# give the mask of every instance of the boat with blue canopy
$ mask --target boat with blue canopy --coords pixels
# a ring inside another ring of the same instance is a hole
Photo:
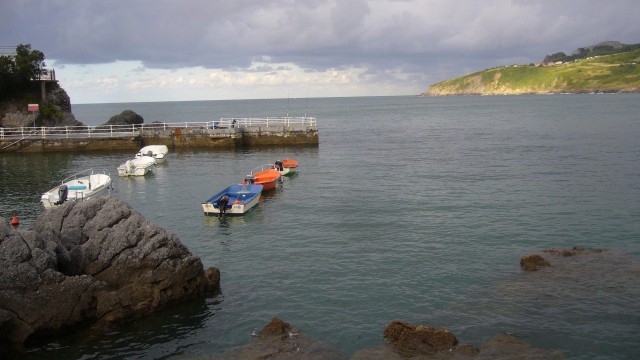
[[[245,184],[232,185],[217,193],[201,204],[205,215],[214,216],[221,216],[225,214],[230,215],[243,215],[258,203],[263,187],[262,185],[245,183]]]

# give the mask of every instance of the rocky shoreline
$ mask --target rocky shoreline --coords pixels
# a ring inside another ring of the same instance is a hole
[[[279,318],[275,318],[256,334],[250,343],[242,347],[230,350],[221,355],[197,357],[201,359],[220,360],[271,359],[278,360],[301,359],[326,360],[400,360],[404,359],[421,360],[435,359],[442,360],[468,359],[473,360],[505,359],[543,359],[552,360],[565,358],[562,353],[534,348],[525,341],[503,333],[494,336],[479,347],[466,343],[459,343],[457,338],[450,331],[421,325],[417,326],[397,321],[390,322],[384,329],[384,343],[375,348],[361,350],[348,357],[330,345],[313,339]]]
[[[134,320],[173,304],[219,292],[219,270],[215,268],[204,269],[200,259],[189,252],[175,235],[149,222],[124,202],[111,197],[102,197],[82,202],[69,202],[40,214],[29,230],[16,230],[4,219],[0,220],[0,335],[0,353],[21,350],[26,342],[49,338],[85,327],[105,329],[118,324]]]
[[[220,290],[220,271],[213,267],[205,270],[199,258],[189,252],[176,236],[145,219],[125,202],[111,197],[102,197],[82,202],[68,202],[59,207],[42,212],[28,230],[17,230],[4,219],[0,219],[0,335],[0,356],[18,357],[26,344],[53,339],[61,335],[83,329],[102,331],[124,324],[175,304],[216,295]],[[228,350],[224,354],[199,356],[208,359],[350,359],[563,359],[565,354],[534,347],[510,334],[497,334],[479,346],[461,342],[451,331],[424,325],[414,325],[399,321],[390,321],[381,334],[385,341],[378,347],[360,350],[348,357],[332,346],[314,339],[282,320],[275,318],[244,346]],[[507,289],[518,293],[504,295],[518,299],[524,292],[547,288],[554,282],[549,278],[555,271],[579,286],[579,279],[590,275],[591,285],[610,284],[640,270],[635,260],[626,255],[611,254],[604,250],[575,247],[570,249],[549,249],[523,256],[519,262],[525,276],[520,280],[532,285],[527,289],[511,284]],[[617,268],[604,271],[600,266],[608,261],[615,263]],[[632,289],[637,283],[627,280]]]

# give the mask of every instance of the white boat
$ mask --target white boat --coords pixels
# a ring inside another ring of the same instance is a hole
[[[138,153],[134,156],[137,158],[144,157],[152,157],[159,163],[164,161],[168,152],[168,147],[165,145],[149,145],[140,149]]]
[[[281,174],[284,175],[291,175],[297,172],[297,169],[299,165],[298,161],[297,161],[293,159],[282,159],[284,160],[280,160],[276,161],[276,165],[280,170],[281,168]]]
[[[111,177],[106,171],[100,172],[89,169],[70,176],[61,181],[61,184],[42,194],[41,201],[45,209],[47,209],[61,205],[66,201],[78,201],[87,200],[93,197],[101,196],[109,193],[111,189]]]
[[[282,161],[278,160],[276,162],[275,160],[274,168],[279,171],[282,176],[285,176],[289,174],[290,170],[290,168],[288,168],[284,167]]]
[[[146,156],[143,156],[129,160],[117,167],[119,177],[120,176],[143,176],[152,171],[153,167],[156,163],[156,159],[152,157]]]

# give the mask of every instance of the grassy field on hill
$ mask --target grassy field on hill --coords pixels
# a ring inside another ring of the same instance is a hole
[[[640,92],[640,49],[629,52],[595,57],[561,64],[542,66],[522,65],[494,68],[448,80],[433,85],[422,95],[477,95],[522,94],[570,93],[611,92]]]

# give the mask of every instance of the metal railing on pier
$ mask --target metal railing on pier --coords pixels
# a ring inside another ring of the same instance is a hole
[[[312,127],[316,126],[316,119],[312,117],[260,117],[258,118],[222,118],[216,121],[202,122],[163,123],[157,122],[147,124],[121,125],[77,126],[45,127],[12,127],[0,128],[0,140],[48,139],[76,138],[80,139],[87,138],[118,138],[136,136],[145,130],[197,129],[220,129],[239,128],[257,126],[307,126]]]
[[[249,126],[288,126],[295,125],[316,126],[316,117],[258,117],[254,118],[250,117],[248,118],[221,118],[219,122],[224,126],[237,125],[240,127]]]

